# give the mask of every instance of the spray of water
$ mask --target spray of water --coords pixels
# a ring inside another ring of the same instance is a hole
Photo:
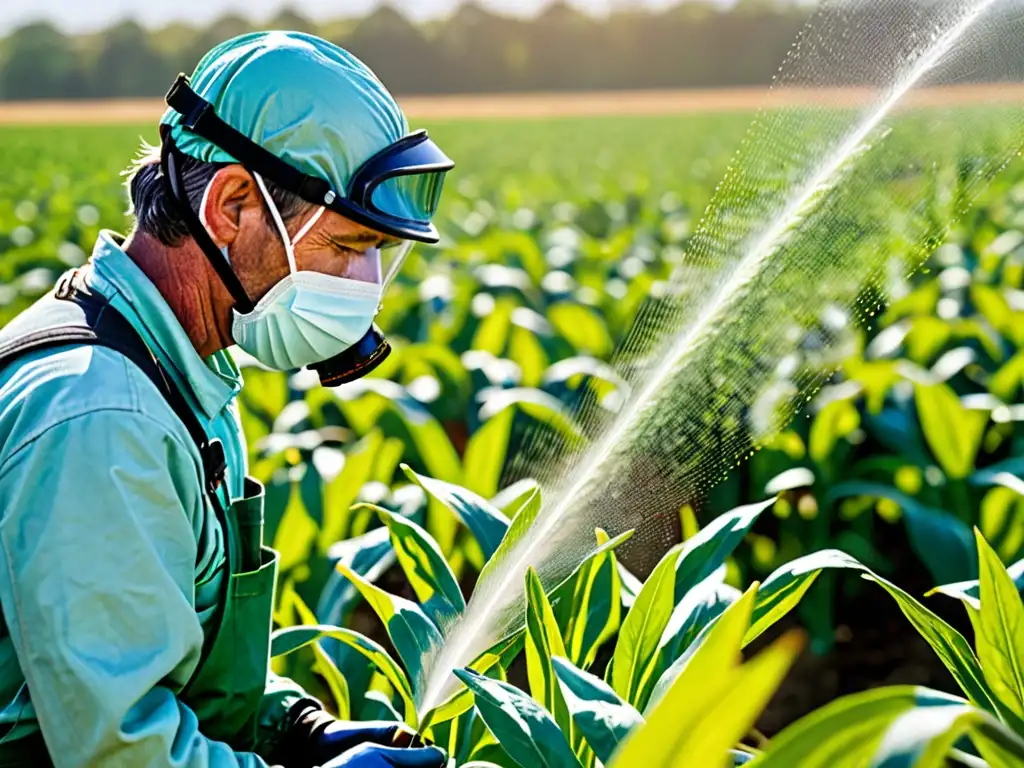
[[[866,320],[876,312],[881,284],[891,275],[894,250],[904,257],[900,270],[915,267],[1015,151],[1024,135],[1024,117],[1019,107],[945,111],[895,120],[894,113],[914,88],[969,78],[993,44],[1021,31],[1006,29],[1007,17],[991,13],[1000,0],[951,3],[878,3],[889,12],[881,28],[852,28],[846,4],[826,5],[804,30],[776,80],[774,91],[790,86],[833,86],[866,80],[878,93],[865,107],[772,109],[770,103],[755,121],[696,232],[686,258],[658,298],[645,307],[615,359],[618,369],[633,388],[616,416],[604,419],[599,403],[588,401],[576,417],[596,438],[584,453],[556,462],[556,447],[538,440],[527,444],[545,490],[546,504],[530,531],[478,584],[461,620],[446,629],[444,646],[428,660],[421,710],[428,711],[442,701],[452,685],[451,671],[469,663],[520,620],[524,573],[532,565],[549,587],[563,579],[588,552],[595,525],[614,532],[637,527],[643,548],[666,541],[668,513],[711,486],[761,438],[782,426],[821,384],[823,367],[832,363],[850,309]],[[958,163],[919,154],[928,136],[941,130],[976,162],[969,174],[947,172]],[[1002,120],[999,134],[983,146],[971,146],[971,129],[990,119]],[[913,172],[908,183],[893,185],[892,174],[909,161]],[[883,25],[898,18],[899,35]]]

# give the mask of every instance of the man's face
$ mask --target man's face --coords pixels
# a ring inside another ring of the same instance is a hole
[[[290,272],[286,250],[280,233],[270,220],[267,204],[252,176],[240,165],[230,165],[218,171],[211,183],[204,201],[204,214],[208,230],[218,246],[227,244],[232,268],[251,300],[256,303]],[[296,270],[318,272],[328,275],[381,284],[380,247],[395,244],[397,240],[353,221],[333,211],[326,210],[294,247]],[[316,213],[315,206],[286,223],[290,242]]]
[[[317,272],[377,284],[381,282],[380,247],[393,243],[394,239],[348,219],[335,212],[326,210],[294,247],[296,270]],[[277,228],[269,224],[258,210],[255,216],[243,216],[237,239],[229,248],[232,265],[252,301],[256,302],[290,272],[285,247]],[[315,208],[287,222],[289,238],[293,240],[296,235],[315,214]]]

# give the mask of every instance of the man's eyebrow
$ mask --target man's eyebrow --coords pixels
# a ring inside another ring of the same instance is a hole
[[[369,243],[382,245],[397,242],[397,239],[384,235],[380,235],[369,232],[354,233],[338,235],[328,235],[329,239],[333,242],[343,245],[359,245]]]

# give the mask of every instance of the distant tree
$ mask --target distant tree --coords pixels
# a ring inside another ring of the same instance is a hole
[[[311,20],[303,15],[293,8],[287,7],[281,10],[277,15],[267,22],[265,28],[269,29],[286,30],[301,32],[311,34],[317,34],[317,25]]]
[[[441,61],[434,46],[426,39],[421,29],[396,9],[386,3],[360,21],[348,35],[334,41],[365,62],[392,91],[398,93],[413,93],[436,92],[446,88]]]
[[[48,23],[34,23],[15,30],[5,41],[5,54],[0,65],[0,97],[11,100],[48,99],[79,95],[85,84],[78,60],[70,39]]]
[[[718,0],[682,0],[661,11],[639,9],[627,0],[610,0],[611,14],[600,20],[577,10],[579,3],[555,0],[533,19],[499,15],[470,0],[445,19],[419,26],[386,2],[363,19],[340,19],[320,25],[288,7],[259,28],[296,30],[318,34],[345,47],[368,64],[394,93],[497,92],[505,91],[763,86],[772,80],[813,10],[802,0],[737,0],[727,8]],[[228,15],[201,29],[179,23],[150,33],[133,22],[123,22],[98,35],[70,39],[45,22],[24,26],[0,41],[0,99],[162,96],[176,72],[192,72],[202,56],[223,40],[254,30],[252,23],[239,15]],[[830,85],[876,85],[903,64],[920,3],[938,0],[852,0],[843,6],[843,25],[872,31],[878,41],[875,52],[850,51],[842,61],[832,61],[833,51],[818,52],[830,62],[828,76]],[[959,71],[972,81],[1018,79],[1024,50],[1015,40],[993,35],[990,43],[959,62]],[[813,38],[803,41],[801,59],[787,69],[787,83],[822,82]],[[991,21],[994,29],[1000,27],[999,13],[1012,17],[1024,11],[1024,0],[1008,0]]]
[[[91,94],[100,97],[138,97],[151,96],[167,89],[173,77],[172,65],[158,52],[151,47],[148,36],[143,28],[132,20],[119,24],[106,32],[102,47],[96,59],[91,80]]]
[[[530,87],[530,57],[532,53],[529,42],[531,25],[528,21],[498,15],[470,1],[460,7],[437,31],[433,41],[444,63],[441,81],[447,84],[449,90],[457,92],[476,92],[518,90]]]
[[[217,45],[231,38],[250,32],[255,29],[248,20],[238,15],[230,14],[221,17],[197,37],[191,46],[182,51],[180,56],[173,59],[177,69],[186,73],[191,73],[204,55]]]
[[[609,28],[561,0],[556,0],[529,23],[529,86],[536,90],[576,90],[606,87],[606,69],[609,64],[607,40]]]

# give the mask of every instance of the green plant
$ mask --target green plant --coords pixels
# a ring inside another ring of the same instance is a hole
[[[275,633],[273,652],[277,658],[312,648],[314,669],[333,693],[342,689],[344,701],[334,703],[338,711],[352,711],[354,699],[370,695],[354,689],[344,668],[352,654],[376,667],[376,679],[368,686],[393,717],[402,719],[448,749],[460,765],[484,760],[507,766],[528,765],[539,755],[551,765],[574,764],[608,764],[618,749],[648,753],[666,740],[653,737],[662,718],[679,718],[685,703],[692,723],[682,754],[703,755],[733,750],[739,763],[757,751],[738,745],[779,683],[802,643],[790,636],[748,666],[735,666],[744,648],[791,610],[824,569],[861,567],[841,552],[823,551],[790,563],[744,593],[726,583],[726,562],[773,499],[728,512],[668,551],[623,612],[626,595],[615,551],[630,532],[612,538],[597,529],[594,551],[564,583],[544,588],[533,569],[526,575],[526,617],[501,642],[456,675],[465,688],[454,686],[445,703],[426,713],[416,708],[423,691],[423,664],[443,640],[443,630],[465,608],[465,599],[439,543],[411,519],[379,507],[369,507],[380,520],[416,600],[390,594],[342,562],[337,569],[381,620],[395,655],[352,629],[318,624],[294,593],[282,599],[297,603],[296,626],[284,626]],[[487,558],[525,534],[541,503],[536,487],[525,492],[511,521],[498,509],[467,489],[406,471],[411,479],[465,527]],[[508,683],[508,671],[519,656],[525,663],[528,694]],[[319,641],[333,641],[347,650],[337,665]],[[602,679],[592,673],[602,647],[611,650]],[[709,712],[734,712],[709,731]],[[521,715],[510,719],[509,707]]]
[[[868,571],[864,575],[891,595],[918,632],[930,644],[959,685],[965,697],[906,686],[884,688],[843,698],[793,724],[773,739],[767,753],[752,764],[760,768],[800,765],[809,768],[841,765],[902,766],[926,768],[955,764],[979,768],[1007,768],[1024,762],[1024,605],[1014,578],[979,531],[975,532],[981,580],[937,588],[933,591],[962,598],[975,631],[975,651],[960,633],[904,591]]]

